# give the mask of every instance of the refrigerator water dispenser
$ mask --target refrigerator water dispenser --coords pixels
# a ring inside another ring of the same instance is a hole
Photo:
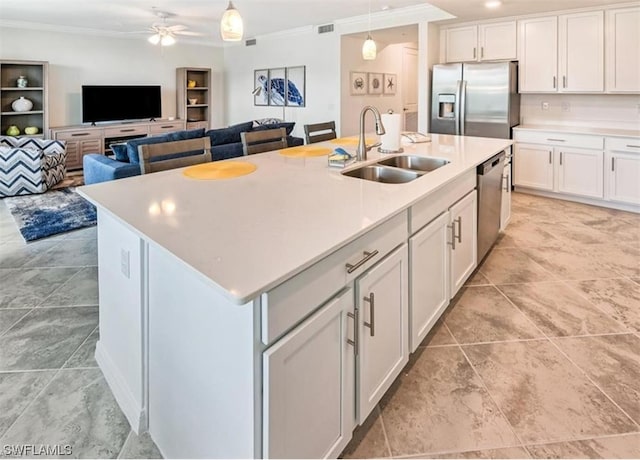
[[[438,94],[439,112],[439,118],[449,119],[455,117],[455,94]]]

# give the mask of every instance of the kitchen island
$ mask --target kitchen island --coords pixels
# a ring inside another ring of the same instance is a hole
[[[336,457],[345,447],[355,426],[363,422],[476,265],[476,166],[512,145],[508,140],[433,135],[433,142],[405,146],[405,154],[445,158],[449,163],[406,184],[383,184],[342,175],[340,170],[327,168],[327,157],[292,158],[273,152],[242,158],[258,166],[253,174],[226,180],[193,180],[174,170],[84,187],[78,191],[98,207],[98,237],[100,305],[100,340],[95,351],[97,360],[121,408],[136,431],[148,430],[165,457]],[[371,151],[367,163],[377,162],[382,155]]]

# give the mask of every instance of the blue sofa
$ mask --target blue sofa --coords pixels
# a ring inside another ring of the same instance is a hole
[[[287,131],[288,146],[303,145],[303,139],[291,136],[295,123],[285,122],[253,127],[253,121],[230,126],[230,127],[205,131],[204,129],[180,131],[153,136],[134,139],[122,144],[111,145],[114,154],[114,158],[99,154],[88,154],[83,157],[83,165],[84,181],[86,185],[140,175],[140,168],[138,154],[138,145],[150,144],[198,138],[208,135],[211,139],[211,146],[212,160],[216,161],[243,156],[243,152],[240,133],[249,131],[284,127]]]

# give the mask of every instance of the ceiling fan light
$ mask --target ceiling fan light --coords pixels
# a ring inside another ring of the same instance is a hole
[[[172,35],[168,34],[162,37],[160,42],[162,46],[170,46],[176,43],[176,40]]]
[[[159,34],[156,33],[148,38],[148,40],[151,44],[156,45],[159,43],[160,43],[161,38]]]
[[[230,0],[228,6],[221,19],[220,26],[220,30],[221,38],[225,41],[238,41],[242,40],[243,34],[243,19]]]
[[[377,55],[377,47],[375,42],[369,34],[362,47],[362,58],[365,60],[375,60]]]

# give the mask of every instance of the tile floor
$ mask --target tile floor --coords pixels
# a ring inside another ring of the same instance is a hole
[[[513,194],[513,223],[443,316],[392,387],[343,453],[345,457],[528,458],[621,458],[640,457],[640,215],[519,194]],[[98,336],[96,246],[96,229],[86,229],[25,245],[0,199],[0,450],[6,445],[35,444],[72,445],[73,457],[159,458],[159,453],[149,437],[132,434],[92,357]]]

